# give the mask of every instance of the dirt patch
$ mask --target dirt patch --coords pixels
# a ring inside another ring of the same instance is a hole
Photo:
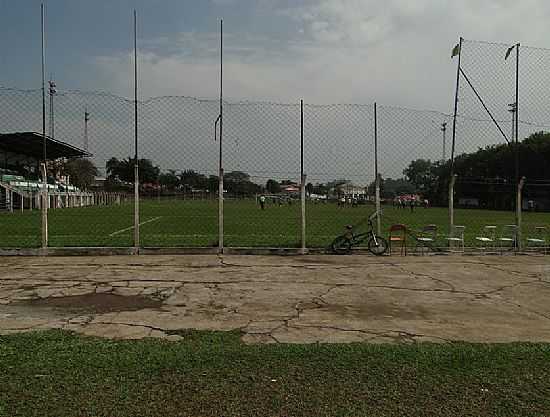
[[[397,303],[371,302],[367,304],[359,306],[349,306],[332,304],[321,306],[318,311],[328,311],[331,315],[343,317],[352,317],[356,319],[363,320],[398,319],[403,320],[429,320],[429,311],[425,308],[421,306],[404,306]]]
[[[79,312],[101,314],[113,312],[134,311],[145,309],[159,309],[163,302],[142,296],[126,296],[104,293],[92,293],[83,295],[60,297],[53,297],[26,301],[24,304],[33,307],[40,307],[73,312]]]

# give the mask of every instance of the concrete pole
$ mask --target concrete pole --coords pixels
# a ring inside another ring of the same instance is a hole
[[[48,244],[48,216],[49,196],[47,188],[47,175],[46,164],[44,163],[42,164],[43,186],[44,188],[42,192],[42,222],[41,226],[42,248],[47,248]]]
[[[517,224],[517,241],[516,243],[518,251],[522,249],[522,192],[525,182],[526,178],[522,177],[519,182],[517,190],[516,212]]]
[[[140,220],[139,222],[140,217],[139,212],[139,166],[136,160],[135,166],[135,170],[134,193],[135,197],[134,208],[134,247],[138,250],[140,243],[140,233],[139,226]]]
[[[448,195],[448,199],[449,221],[449,234],[451,234],[454,226],[454,189],[457,176],[455,173],[451,178],[449,185]]]
[[[302,174],[301,189],[301,253],[304,254],[307,252],[306,245],[306,191],[305,187],[306,183],[306,174]]]
[[[377,224],[377,235],[380,236],[381,234],[381,209],[380,188],[380,179],[378,175],[375,181],[375,197],[377,216],[376,220]]]
[[[381,217],[380,212],[381,208],[380,195],[380,177],[378,167],[378,134],[377,111],[377,104],[375,101],[374,106],[374,146],[375,168],[375,201],[377,216],[377,235],[381,235]]]

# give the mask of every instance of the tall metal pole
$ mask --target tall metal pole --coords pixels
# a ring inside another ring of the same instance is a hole
[[[135,135],[134,140],[135,153],[134,158],[134,245],[137,254],[140,243],[139,204],[139,172],[138,149],[138,88],[137,43],[137,13],[134,9],[134,131]]]
[[[300,111],[301,115],[300,126],[301,148],[301,250],[302,254],[306,254],[306,189],[305,191],[306,183],[306,176],[304,172],[304,119],[303,104],[303,100],[300,100]]]
[[[222,149],[223,135],[223,18],[220,21],[220,79],[219,120],[220,131],[219,136],[219,188],[218,207],[219,211],[218,215],[219,231],[219,235],[218,239],[219,245],[219,253],[222,254],[224,246],[224,211],[223,207],[224,197],[223,193],[224,189]]]
[[[47,248],[48,244],[48,202],[47,177],[47,164],[46,141],[46,101],[45,78],[45,12],[44,5],[42,2],[41,7],[41,55],[42,77],[42,124],[43,146],[43,155],[42,174],[43,180],[42,201],[41,214],[42,212],[41,223],[41,232],[42,248]]]
[[[377,113],[377,103],[374,103],[374,131],[375,165],[375,202],[377,214],[377,234],[380,235],[381,233],[381,221],[380,212],[381,208],[380,197],[380,181],[378,167],[378,136]]]
[[[449,208],[448,212],[449,218],[449,235],[452,231],[454,226],[454,185],[456,180],[456,176],[454,172],[454,159],[455,155],[456,133],[456,126],[460,83],[461,65],[461,60],[463,39],[461,36],[459,42],[458,60],[456,78],[456,84],[454,104],[453,125],[451,151],[451,160],[449,184],[449,195],[448,202]],[[453,196],[451,196],[451,191]]]
[[[456,132],[456,122],[457,118],[458,102],[460,83],[461,58],[463,40],[460,36],[459,44],[458,61],[456,77],[456,84],[454,104],[453,123],[452,141],[451,148],[451,179],[454,174],[454,158],[455,154]]]
[[[443,124],[442,122],[442,127],[441,129],[443,133],[443,140],[442,159],[442,163],[445,163],[446,159],[446,136],[447,124],[445,121]]]
[[[518,130],[519,120],[519,63],[520,45],[519,42],[516,46],[516,69],[515,92],[515,114],[514,112],[515,119],[515,172],[516,194],[517,195],[521,196],[521,191],[522,183],[520,186],[519,159],[519,154],[520,150],[519,141],[519,128]],[[517,248],[521,250],[521,217],[522,203],[519,197],[516,202],[516,221],[518,237],[517,238]]]

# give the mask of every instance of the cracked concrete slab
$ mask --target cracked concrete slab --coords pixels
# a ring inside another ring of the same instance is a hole
[[[436,256],[408,257],[334,256],[231,256],[197,255],[193,256],[144,256],[19,258],[6,258],[0,274],[0,334],[56,328],[61,328],[87,335],[111,338],[136,339],[152,337],[178,341],[183,337],[173,332],[188,329],[211,330],[240,330],[245,343],[340,343],[357,342],[380,343],[416,343],[420,342],[451,343],[455,341],[486,342],[510,342],[517,341],[550,342],[550,263],[548,257],[530,256]],[[129,300],[142,300],[142,304],[135,304]]]

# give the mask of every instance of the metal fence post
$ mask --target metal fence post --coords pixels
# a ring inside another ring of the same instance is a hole
[[[304,254],[307,252],[306,245],[306,180],[307,176],[304,174],[302,174],[301,185],[301,253]]]
[[[378,169],[378,136],[377,113],[377,103],[374,103],[374,131],[375,163],[375,203],[377,215],[377,234],[381,236],[381,218],[380,213],[381,209],[380,194],[380,181]]]
[[[47,248],[48,244],[48,201],[49,195],[48,197],[47,182],[47,174],[46,165],[44,162],[42,165],[43,184],[42,197],[42,205],[41,209],[42,217],[42,226],[41,230],[42,244],[42,248]]]
[[[134,205],[134,247],[136,250],[136,255],[140,244],[140,231],[139,194],[139,166],[136,158],[134,169],[134,200],[135,198]]]
[[[449,222],[449,235],[453,233],[452,232],[454,225],[454,189],[457,176],[458,175],[454,174],[451,177],[449,185],[448,196],[448,200]]]
[[[223,254],[224,248],[224,184],[223,159],[223,148],[222,144],[223,140],[223,20],[220,20],[220,86],[219,109],[219,182],[218,189],[219,187],[218,216],[218,229],[219,233],[218,240],[218,250],[220,254]]]
[[[300,122],[301,152],[301,253],[304,254],[306,253],[306,189],[305,191],[306,183],[306,176],[304,173],[304,120],[303,103],[303,99],[300,102],[300,113],[301,117]]]
[[[140,232],[139,228],[140,226],[139,203],[139,171],[138,148],[138,75],[137,52],[137,13],[134,9],[134,136],[134,148],[135,152],[134,167],[134,195],[135,199],[134,204],[134,242],[135,254],[139,254],[140,238]]]
[[[518,250],[522,250],[522,192],[525,182],[526,178],[522,177],[518,184],[516,196],[516,208],[517,230],[517,241],[516,245]]]

